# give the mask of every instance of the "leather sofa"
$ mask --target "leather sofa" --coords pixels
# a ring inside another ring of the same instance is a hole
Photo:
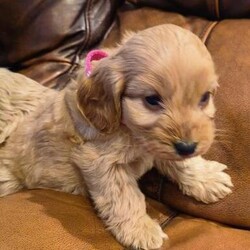
[[[206,44],[214,59],[219,77],[220,87],[215,99],[217,108],[216,125],[222,131],[206,157],[229,165],[228,172],[231,176],[234,184],[233,193],[216,204],[205,205],[181,194],[177,187],[154,170],[146,174],[140,181],[140,186],[147,197],[148,213],[159,222],[170,238],[161,249],[208,249],[250,249],[250,172],[249,168],[250,152],[250,104],[249,100],[250,88],[249,82],[250,74],[250,1],[218,0],[193,0],[189,1],[169,0],[133,0],[127,1],[109,0],[105,1],[91,0],[30,0],[0,0],[0,66],[19,72],[50,88],[61,90],[76,77],[76,71],[81,69],[84,57],[91,48],[100,47],[111,47],[117,44],[126,30],[136,31],[164,23],[172,23],[191,30]],[[0,199],[0,249],[7,250],[18,249],[82,249],[86,250],[103,249],[124,249],[104,227],[101,221],[97,216],[88,198],[46,190],[23,191]]]

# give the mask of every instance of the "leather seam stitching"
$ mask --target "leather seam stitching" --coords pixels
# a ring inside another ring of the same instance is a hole
[[[166,228],[175,217],[178,216],[179,212],[172,212],[168,217],[168,218],[161,223],[160,224],[160,225],[162,229]]]
[[[201,32],[200,31],[199,37],[203,42],[203,38],[208,28],[209,25],[210,27],[210,21],[208,24],[207,23]]]
[[[209,14],[209,16],[212,16],[213,18],[214,14],[213,2],[209,0],[206,0],[208,10]]]
[[[90,14],[90,10],[93,4],[93,2],[92,0],[88,0],[86,4],[86,9],[84,13],[85,18],[84,18],[86,25],[86,37],[81,45],[76,52],[76,53],[72,61],[70,62],[71,66],[63,73],[61,75],[69,73],[67,74],[69,74],[67,82],[65,85],[65,86],[72,80],[72,76],[77,69],[80,65],[78,59],[82,51],[87,44],[90,39],[91,35],[90,36],[91,31],[90,18],[89,12]],[[57,85],[56,86],[57,88]]]
[[[210,22],[208,23],[200,34],[200,38],[203,43],[206,44],[206,42],[211,33],[214,28],[218,23],[217,21],[213,21],[215,22]]]
[[[162,199],[161,200],[162,195],[162,191],[164,182],[164,178],[162,175],[159,183],[159,187],[157,193],[157,199],[160,203]]]
[[[206,33],[205,33],[203,38],[202,41],[206,46],[206,43],[211,34],[214,29],[214,28],[220,23],[216,21],[212,23],[211,23],[209,27],[207,29]]]
[[[89,2],[87,17],[88,17],[88,27],[89,29],[88,36],[86,40],[85,46],[87,46],[88,42],[91,40],[92,34],[92,29],[90,19],[90,11],[93,7],[93,1],[91,0]]]
[[[215,0],[215,13],[217,18],[220,19],[220,0]]]

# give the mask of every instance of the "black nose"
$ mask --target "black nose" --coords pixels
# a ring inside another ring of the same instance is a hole
[[[197,145],[197,143],[191,142],[182,141],[178,141],[174,143],[174,146],[178,154],[182,156],[186,155],[190,155],[194,153]]]

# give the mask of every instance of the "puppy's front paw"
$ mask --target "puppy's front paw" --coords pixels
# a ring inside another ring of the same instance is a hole
[[[194,197],[197,200],[201,201],[205,203],[212,203],[216,202],[232,192],[231,189],[233,185],[231,181],[231,177],[227,173],[223,172],[228,166],[215,161],[211,161],[205,160],[203,162],[203,166],[194,166],[193,173],[191,168],[189,169],[190,171],[185,178],[185,181],[180,186],[184,194]]]
[[[153,220],[147,215],[145,215],[138,220],[133,223],[133,225],[121,225],[121,227],[123,227],[122,233],[115,233],[118,240],[125,245],[128,246],[132,247],[134,249],[157,249],[161,247],[163,243],[163,239],[169,238],[168,237],[162,230],[159,224]]]

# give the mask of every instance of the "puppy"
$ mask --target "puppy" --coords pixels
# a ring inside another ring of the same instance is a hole
[[[93,69],[87,74],[80,74],[79,81],[60,92],[45,88],[23,76],[1,69],[0,76],[0,196],[11,194],[23,188],[31,189],[43,188],[84,195],[86,190],[90,195],[99,214],[107,227],[122,244],[136,248],[151,249],[159,248],[166,237],[159,225],[147,215],[144,196],[138,188],[137,180],[154,165],[160,172],[178,184],[183,193],[205,203],[215,202],[231,193],[232,182],[229,176],[222,171],[227,167],[217,162],[204,160],[201,156],[210,148],[214,138],[214,113],[213,94],[218,84],[213,62],[206,48],[198,38],[190,32],[173,25],[160,25],[126,37],[122,45],[108,52],[108,56],[90,65]]]

